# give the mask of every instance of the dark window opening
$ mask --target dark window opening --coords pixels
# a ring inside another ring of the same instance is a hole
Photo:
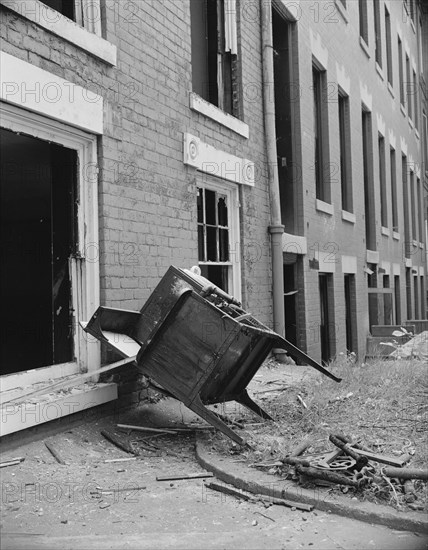
[[[408,116],[411,120],[412,118],[412,101],[413,87],[411,79],[410,61],[408,56],[406,54],[406,96]]]
[[[357,353],[357,336],[356,332],[357,328],[356,299],[355,274],[345,274],[344,277],[345,310],[346,320],[346,347],[347,351]]]
[[[396,156],[394,148],[390,148],[390,171],[391,187],[392,209],[392,228],[394,232],[398,232],[399,230],[398,206],[397,195],[396,169]]]
[[[333,279],[331,273],[319,273],[319,280],[320,314],[320,329],[321,351],[321,359],[323,363],[327,363],[331,360],[335,353],[336,334],[334,320],[333,284]]]
[[[400,97],[400,101],[401,105],[405,106],[405,97],[404,80],[403,61],[402,42],[400,38],[398,36],[398,51],[399,73],[399,79]]]
[[[229,37],[230,29],[234,27],[236,33],[236,20],[234,15],[225,10],[225,0],[191,0],[190,4],[191,18],[192,90],[203,98],[226,112],[235,116],[239,116],[238,93],[238,77],[236,37]]]
[[[409,320],[413,319],[412,298],[411,277],[411,270],[410,268],[406,268],[406,302],[407,316],[407,320]]]
[[[376,61],[381,68],[382,66],[382,42],[380,14],[380,2],[377,0],[373,0],[374,17],[375,39],[375,57]]]
[[[407,173],[408,169],[407,162],[407,157],[404,155],[402,155],[402,173],[403,195],[404,226],[404,252],[406,258],[410,258],[411,250],[411,232],[410,227],[409,204],[409,197],[408,180]]]
[[[363,109],[362,112],[362,127],[363,149],[363,165],[364,187],[365,221],[366,248],[372,250],[376,250],[376,229],[374,185],[373,177],[372,126],[371,113]]]
[[[349,102],[349,97],[339,92],[338,99],[339,129],[341,182],[342,202],[342,209],[353,213],[352,179],[351,143],[350,121]]]
[[[297,183],[297,168],[294,161],[295,149],[296,145],[293,132],[294,122],[294,109],[299,108],[296,104],[298,97],[293,79],[293,72],[292,65],[293,61],[292,50],[292,24],[288,23],[274,8],[272,12],[273,24],[273,49],[274,71],[275,115],[278,167],[278,173],[280,189],[281,214],[282,222],[285,226],[285,231],[294,235],[298,230],[297,194],[296,189]]]
[[[367,4],[367,0],[359,0],[359,22],[360,36],[368,46],[368,25]]]
[[[416,274],[413,278],[413,283],[414,289],[413,287],[414,295],[414,319],[417,319],[416,320],[420,318],[419,313],[419,284],[418,277]]]
[[[199,265],[202,275],[227,292],[229,291],[229,275],[230,265],[229,252],[230,232],[227,200],[226,196],[215,191],[199,187],[198,192],[197,206],[198,216],[198,243]]]
[[[6,323],[3,329],[1,354],[2,374],[68,362],[74,359],[73,342],[73,323],[69,266],[69,258],[75,252],[76,240],[76,206],[77,152],[42,140],[1,129],[1,232],[2,236],[0,285],[2,309]]]
[[[417,240],[417,233],[418,229],[417,220],[417,213],[416,198],[414,172],[410,170],[410,179],[409,183],[410,187],[411,215],[411,229],[412,233],[411,238],[413,240]]]
[[[296,258],[294,258],[292,263],[284,263],[283,269],[284,283],[284,300],[285,322],[285,332],[287,340],[293,344],[298,346],[297,337],[297,275],[296,271],[297,267]]]
[[[75,0],[41,0],[43,4],[44,4],[60,13],[66,17],[74,21],[76,20],[75,4]]]
[[[314,162],[315,174],[316,198],[328,203],[330,203],[330,183],[329,178],[330,174],[329,157],[328,132],[328,113],[327,90],[326,71],[322,71],[313,65],[312,75],[313,73],[313,117],[314,125],[313,129],[314,133]]]
[[[386,44],[387,66],[387,79],[391,86],[393,85],[393,74],[392,51],[391,28],[391,22],[390,15],[388,10],[385,5],[385,22]]]
[[[379,170],[380,193],[381,199],[381,225],[386,228],[388,225],[387,197],[385,166],[385,141],[383,136],[379,134],[378,138]]]
[[[397,274],[394,277],[394,294],[395,316],[395,324],[397,325],[401,325],[401,305],[400,282],[400,278]]]

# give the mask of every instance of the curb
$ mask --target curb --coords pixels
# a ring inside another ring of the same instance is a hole
[[[290,481],[277,480],[272,476],[262,472],[250,469],[245,469],[230,458],[211,451],[208,440],[198,434],[196,438],[196,459],[201,466],[214,474],[220,480],[244,491],[313,505],[315,509],[373,524],[382,525],[397,530],[416,532],[426,534],[428,533],[428,521],[426,515],[416,512],[400,512],[390,507],[369,502],[352,501],[348,498],[337,495],[331,496],[324,488],[305,489]]]

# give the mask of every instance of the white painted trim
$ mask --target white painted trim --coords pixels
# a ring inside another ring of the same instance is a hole
[[[282,240],[282,249],[283,253],[292,253],[296,254],[301,255],[307,254],[307,238],[303,236],[293,235],[294,234],[283,233]]]
[[[385,273],[383,274],[386,275],[390,276],[391,274],[391,263],[387,261],[382,261],[380,265],[381,268],[384,269]]]
[[[19,387],[23,387],[25,381],[25,386],[28,386],[49,380],[53,380],[79,373],[79,367],[76,361],[75,362],[67,363],[38,368],[21,372],[0,376],[0,395]]]
[[[254,181],[255,175],[253,162],[218,149],[201,141],[198,137],[188,133],[184,133],[184,156],[183,160],[184,164],[189,165],[205,173],[236,183],[254,186]]]
[[[356,215],[353,213],[349,212],[345,210],[342,210],[342,220],[354,224],[356,223]]]
[[[198,112],[224,126],[247,139],[249,138],[249,126],[245,123],[233,116],[225,112],[219,108],[205,100],[195,93],[190,91],[189,96],[189,104],[191,109]]]
[[[382,226],[381,229],[381,234],[384,236],[388,237],[390,236],[390,232],[389,228]]]
[[[329,203],[327,203],[319,199],[316,199],[316,210],[318,211],[326,214],[332,216],[334,215],[334,205]]]
[[[46,116],[96,134],[103,134],[103,98],[88,90],[65,80],[53,74],[4,52],[0,52],[0,62],[1,66],[0,79],[0,99],[6,102]]]
[[[378,264],[379,262],[379,252],[368,249],[366,249],[366,262],[370,264]]]
[[[347,274],[356,274],[357,272],[357,257],[353,256],[342,255],[341,261],[342,263],[342,273]]]
[[[229,252],[230,260],[227,262],[198,262],[202,265],[231,265],[229,281],[229,294],[233,295],[240,302],[242,298],[241,277],[241,249],[240,226],[240,213],[239,190],[237,185],[227,183],[213,178],[209,180],[202,178],[196,182],[197,187],[213,190],[225,195],[227,198],[229,222]]]
[[[86,385],[70,395],[63,395],[55,399],[43,401],[38,398],[35,404],[29,402],[18,405],[11,403],[5,405],[1,408],[0,431],[0,435],[3,436],[13,433],[44,423],[117,399],[117,385],[113,383],[108,384]]]
[[[117,47],[101,37],[101,14],[99,0],[83,0],[83,9],[86,21],[83,28],[57,11],[47,6],[39,0],[0,0],[0,4],[38,25],[46,30],[71,43],[112,66],[116,66],[117,60]]]
[[[40,139],[57,143],[77,151],[79,162],[78,182],[80,201],[78,212],[78,257],[70,261],[70,274],[72,282],[72,299],[75,312],[75,352],[78,371],[97,370],[100,364],[100,347],[98,342],[91,338],[80,328],[79,321],[87,321],[99,305],[100,285],[99,278],[98,215],[98,177],[96,136],[85,133],[77,129],[18,108],[8,104],[0,103],[1,126],[15,132],[20,132]],[[34,378],[34,374],[31,370],[16,374],[20,386],[29,386]],[[54,365],[52,369],[62,369],[62,365]],[[46,375],[52,378],[51,371],[45,370]]]
[[[319,262],[319,272],[330,273],[335,273],[336,269],[336,265],[338,261],[335,253],[321,251],[315,249],[314,254],[315,259]]]
[[[328,59],[329,53],[327,47],[323,47],[322,40],[320,34],[316,33],[309,27],[309,32],[310,44],[312,55],[315,59],[320,69],[327,71],[328,69]]]
[[[399,232],[397,232],[393,231],[393,239],[399,241],[400,241],[401,237]]]

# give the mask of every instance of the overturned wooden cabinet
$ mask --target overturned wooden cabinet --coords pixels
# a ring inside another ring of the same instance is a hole
[[[208,404],[236,401],[246,406],[264,418],[271,419],[248,395],[246,387],[274,346],[283,348],[298,362],[310,365],[337,381],[341,381],[293,345],[245,312],[236,300],[205,279],[188,271],[171,266],[139,313],[100,306],[86,326],[85,330],[117,351],[123,356],[131,356],[137,350],[137,365],[139,370],[204,419],[241,445],[244,441],[216,413],[207,408]]]

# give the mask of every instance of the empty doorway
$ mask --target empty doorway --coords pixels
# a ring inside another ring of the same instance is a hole
[[[65,363],[74,360],[73,338],[74,334],[69,260],[75,251],[76,241],[76,213],[77,151],[33,137],[2,129],[0,134],[1,156],[1,185],[0,206],[2,238],[0,288],[3,314],[6,321],[3,326],[1,350],[2,374],[15,373],[45,366]]]

